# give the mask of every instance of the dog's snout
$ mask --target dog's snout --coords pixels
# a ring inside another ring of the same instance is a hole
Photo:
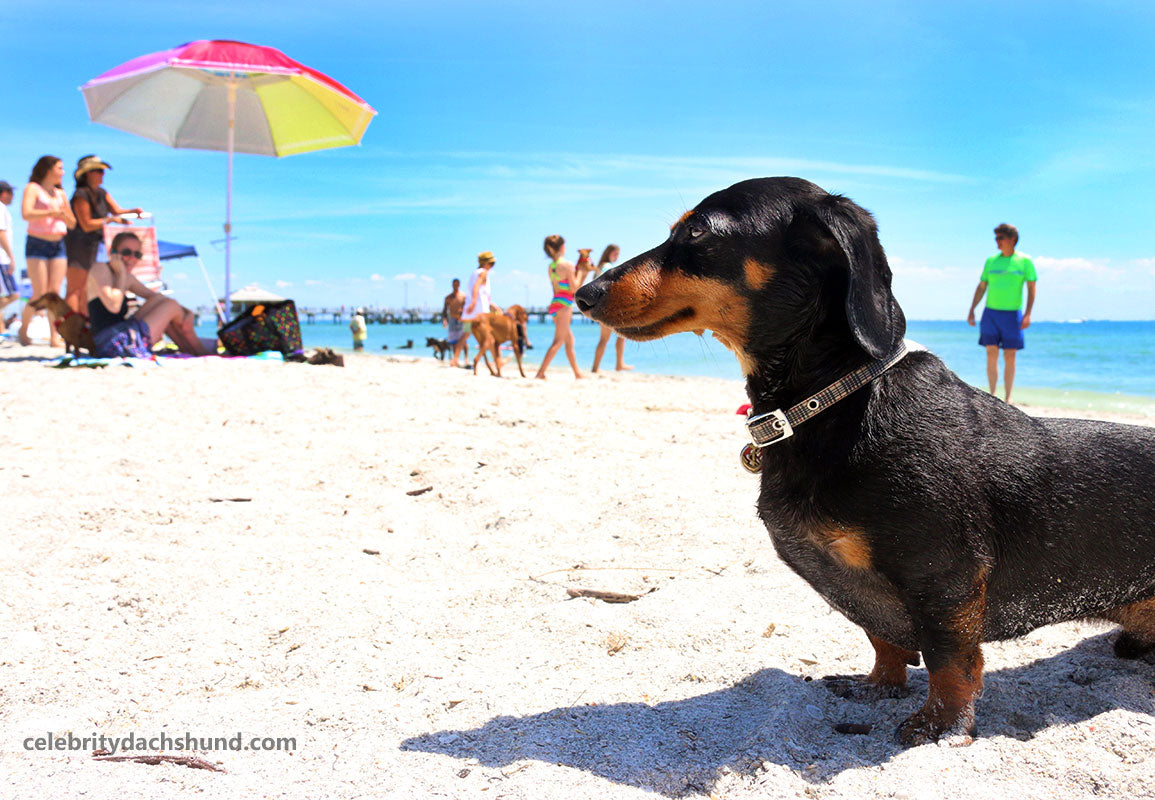
[[[578,289],[579,290],[574,297],[579,309],[583,314],[588,313],[599,305],[606,293],[605,284],[600,278]]]

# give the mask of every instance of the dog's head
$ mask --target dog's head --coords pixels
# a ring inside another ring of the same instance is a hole
[[[528,321],[528,316],[526,311],[520,304],[513,304],[504,312],[509,316],[520,326],[525,325]]]
[[[578,249],[579,255],[578,263],[586,262],[590,262],[590,255],[593,249],[591,248]]]
[[[48,292],[35,299],[28,302],[28,306],[37,310],[51,310],[55,308],[59,308],[60,304],[67,304],[56,292]]]
[[[526,350],[528,314],[524,308],[518,304],[513,304],[504,312],[515,322],[516,333],[514,343],[520,356]]]
[[[905,331],[905,318],[891,292],[891,273],[871,214],[852,202],[799,178],[770,178],[745,181],[709,196],[674,224],[668,239],[659,246],[612,269],[578,291],[575,299],[581,311],[631,339],[649,340],[684,331],[710,331],[737,355],[748,375],[753,369],[759,353],[811,336],[817,329],[844,329],[849,338],[871,358],[882,358],[896,349]]]
[[[440,346],[441,342],[437,339],[433,337],[427,337],[426,342],[426,346],[436,348]]]

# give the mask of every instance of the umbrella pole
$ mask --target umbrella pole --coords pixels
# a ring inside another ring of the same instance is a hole
[[[227,167],[226,218],[224,226],[225,240],[225,293],[224,304],[225,321],[227,322],[231,314],[231,200],[233,180],[233,163],[235,140],[235,122],[236,84],[231,73],[227,91],[228,98]]]

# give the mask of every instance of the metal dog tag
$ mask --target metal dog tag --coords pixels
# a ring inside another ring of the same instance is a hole
[[[760,473],[762,468],[762,462],[761,449],[752,443],[747,443],[742,448],[740,454],[740,461],[743,467],[749,472],[755,474]]]

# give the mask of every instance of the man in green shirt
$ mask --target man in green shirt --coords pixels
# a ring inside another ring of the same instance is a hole
[[[1004,355],[1004,385],[1006,402],[1010,403],[1015,370],[1015,356],[1025,345],[1023,332],[1030,324],[1030,317],[1036,294],[1035,285],[1037,278],[1035,267],[1030,257],[1015,250],[1018,240],[1018,231],[1014,226],[1004,223],[994,229],[995,237],[1000,253],[987,259],[966,320],[971,326],[975,326],[975,308],[986,292],[987,300],[981,319],[979,344],[987,348],[987,374],[991,393],[995,395],[998,375],[998,351],[1002,347]],[[1021,314],[1024,283],[1027,289],[1026,312]]]

